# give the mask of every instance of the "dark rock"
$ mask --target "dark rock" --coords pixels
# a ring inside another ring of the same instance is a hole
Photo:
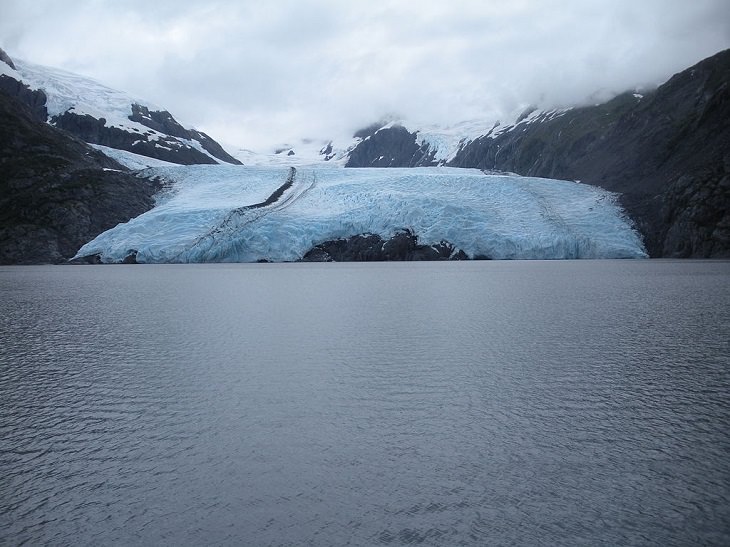
[[[1,48],[0,49],[0,62],[3,62],[10,66],[13,70],[17,69],[12,60],[6,52]]]
[[[86,114],[80,115],[70,110],[51,118],[52,125],[69,132],[88,143],[97,144],[131,152],[145,156],[184,165],[203,164],[213,164],[217,162],[209,156],[192,147],[182,143],[173,137],[161,137],[156,140],[150,140],[149,135],[129,132],[123,130],[117,127],[106,126],[106,120],[102,118],[98,119]]]
[[[327,244],[323,244],[320,246],[315,247],[309,251],[302,257],[301,261],[306,262],[333,262],[334,260],[323,248]]]
[[[357,145],[350,153],[346,167],[409,167],[435,165],[434,154],[425,143],[420,146],[417,142],[417,133],[411,133],[403,127],[397,125],[378,130]]]
[[[132,113],[128,118],[143,125],[161,133],[181,138],[190,139],[189,131],[178,123],[168,111],[151,111],[146,107],[135,103],[131,105]]]
[[[164,134],[179,138],[198,141],[205,150],[218,159],[228,163],[240,165],[242,163],[231,156],[214,140],[206,134],[193,129],[189,130],[184,128],[168,111],[150,111],[147,107],[136,104],[132,104],[132,114],[129,119]],[[214,163],[210,161],[205,162],[194,162],[197,163]],[[176,162],[186,164],[186,162]]]
[[[467,255],[461,250],[456,250],[452,244],[443,241],[434,246],[419,245],[416,236],[409,230],[402,230],[386,241],[376,234],[363,234],[341,239],[326,241],[316,246],[305,254],[301,261],[314,262],[389,261],[424,261],[447,260],[461,260],[468,259]]]
[[[130,250],[129,253],[122,261],[122,264],[138,264],[137,259],[137,251],[135,250]]]
[[[373,234],[364,234],[350,237],[346,239],[339,239],[325,242],[315,247],[315,249],[319,249],[318,255],[323,256],[322,251],[331,259],[327,261],[343,262],[348,261],[378,261],[383,260],[382,255],[382,247],[384,242],[380,236]],[[307,253],[304,260],[311,259],[313,256]]]
[[[399,232],[383,243],[381,247],[382,257],[383,260],[405,260],[416,249],[417,243],[417,237],[411,232],[407,230]]]
[[[333,147],[332,142],[329,142],[328,144],[319,151],[319,155],[323,156],[325,157],[325,161],[328,161],[334,156],[333,151]]]
[[[384,242],[380,236],[373,234],[362,234],[343,239],[332,240],[321,243],[305,254],[302,261],[339,262],[364,261],[377,261],[382,260],[382,247]]]
[[[0,91],[16,99],[28,107],[31,114],[36,120],[46,122],[48,115],[46,107],[47,97],[45,93],[41,90],[31,90],[28,86],[17,80],[5,75],[0,75]]]
[[[28,106],[6,93],[0,92],[0,264],[62,263],[71,258],[82,245],[100,233],[151,208],[157,187],[154,182],[135,177],[122,166],[78,139],[45,123],[38,121]]]

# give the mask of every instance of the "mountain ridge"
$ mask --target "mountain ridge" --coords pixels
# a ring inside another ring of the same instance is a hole
[[[185,165],[225,163],[238,164],[242,163],[226,152],[220,144],[203,132],[184,127],[166,110],[158,108],[144,101],[107,87],[91,79],[61,70],[12,59],[0,48],[0,89],[22,102],[31,108],[37,118],[74,135],[89,143],[127,151],[152,158]]]
[[[619,193],[621,203],[642,234],[650,255],[656,257],[730,257],[730,79],[730,50],[724,50],[675,75],[656,89],[642,94],[627,92],[599,105],[569,109],[542,119],[536,114],[505,128],[501,128],[463,143],[454,156],[444,163],[449,166],[513,172],[522,175],[580,181]],[[377,166],[390,167],[437,165],[434,151],[427,143],[419,145],[419,133],[392,125],[373,132],[350,152],[347,167]]]
[[[581,181],[619,194],[618,200],[639,231],[651,257],[730,257],[730,50],[719,53],[679,73],[653,91],[643,93],[627,92],[599,105],[544,111],[529,107],[508,125],[473,123],[453,128],[418,129],[395,122],[374,124],[356,134],[347,149],[303,139],[302,144],[314,151],[300,156],[288,145],[265,159],[269,164],[304,165],[312,158],[318,163],[350,167],[413,167],[438,165],[513,173],[526,176]],[[46,87],[28,85],[18,71],[30,63],[15,63],[0,49],[0,95],[4,127],[0,136],[3,198],[0,225],[0,263],[61,262],[73,256],[76,249],[117,222],[124,222],[151,209],[157,182],[129,174],[124,166],[83,144],[89,142],[131,169],[166,161],[181,165],[219,163],[214,154],[227,154],[220,145],[201,132],[185,128],[170,113],[70,73],[41,67],[42,77],[58,83]],[[78,80],[89,81],[91,100],[84,99]],[[71,91],[59,91],[65,78],[71,78]],[[95,104],[93,99],[103,95],[106,102]],[[351,245],[363,243],[355,238]]]

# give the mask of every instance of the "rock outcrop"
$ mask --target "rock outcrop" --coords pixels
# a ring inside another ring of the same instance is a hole
[[[27,106],[32,116],[37,120],[41,122],[46,122],[48,115],[46,107],[47,98],[45,94],[42,90],[33,90],[19,81],[5,75],[0,75],[0,91],[16,99]]]
[[[436,245],[419,245],[417,236],[407,229],[397,233],[388,240],[383,240],[378,234],[363,234],[341,239],[327,241],[319,244],[305,254],[301,261],[310,262],[346,262],[361,261],[365,262],[384,261],[420,261],[465,260],[469,257],[461,250],[457,249],[450,243],[443,241]]]
[[[46,122],[48,115],[46,107],[47,98],[45,93],[41,90],[34,90],[20,81],[5,74],[0,74],[0,91],[16,99],[27,106],[33,117],[42,122]],[[5,51],[0,48],[0,62],[4,63],[14,70],[16,69],[15,65],[12,60]]]
[[[77,114],[72,109],[51,118],[51,124],[72,134],[88,143],[101,145],[116,149],[129,151],[141,155],[183,165],[206,164],[217,164],[216,160],[204,153],[172,137],[155,134],[151,131],[146,133],[139,133],[112,126],[106,126],[106,118],[96,118],[87,114]]]
[[[213,139],[205,133],[192,129],[186,129],[167,111],[150,111],[147,107],[136,104],[131,104],[132,113],[129,117],[130,121],[135,121],[163,134],[198,142],[206,151],[216,158],[227,163],[236,164],[240,165],[241,162],[229,154]]]
[[[434,156],[434,151],[430,150],[427,144],[418,145],[417,134],[409,132],[406,128],[398,125],[392,125],[371,132],[372,126],[356,133],[363,139],[350,153],[345,167],[410,167],[435,165]]]
[[[149,210],[153,205],[153,195],[157,190],[156,182],[135,177],[123,167],[78,139],[37,119],[30,106],[0,90],[0,264],[63,263],[75,254],[81,245],[107,229]]]

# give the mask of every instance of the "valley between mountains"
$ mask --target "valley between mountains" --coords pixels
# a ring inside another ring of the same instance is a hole
[[[0,56],[0,264],[91,262],[120,263],[394,260],[533,259],[677,257],[730,258],[730,50],[719,53],[678,74],[654,90],[624,93],[601,105],[549,110],[526,109],[511,124],[478,122],[447,127],[415,127],[406,120],[385,120],[355,133],[348,143],[324,139],[284,145],[268,153],[225,149],[210,136],[181,124],[168,111],[79,75]]]

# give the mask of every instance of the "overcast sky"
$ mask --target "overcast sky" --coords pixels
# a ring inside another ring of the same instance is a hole
[[[445,123],[477,118],[498,119],[529,103],[549,107],[597,101],[629,88],[654,85],[707,56],[730,46],[730,5],[728,0],[338,0],[258,0],[254,1],[108,0],[0,0],[0,47],[18,58],[82,73],[170,110],[179,120],[203,130],[222,142],[254,148],[304,137],[323,138],[343,136],[388,114],[420,122]]]

